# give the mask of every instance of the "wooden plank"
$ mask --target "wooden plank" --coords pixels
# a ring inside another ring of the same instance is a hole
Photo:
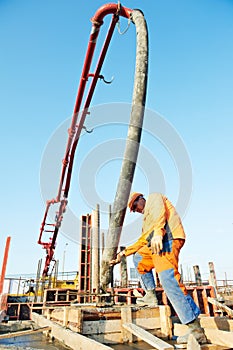
[[[133,323],[134,323],[139,326],[147,330],[152,330],[161,328],[161,324],[159,316],[154,318],[139,318],[135,319]]]
[[[198,294],[196,287],[193,291],[192,296],[194,301],[199,308],[200,308]]]
[[[124,324],[131,324],[132,322],[132,317],[131,308],[129,307],[122,307],[121,310],[121,321],[122,335],[123,343],[128,343],[126,342],[132,343],[134,339],[133,338],[133,334],[126,329],[124,328]]]
[[[201,317],[200,319],[200,323],[203,328],[210,328],[217,329],[225,331],[233,331],[233,320],[228,319],[225,317]]]
[[[39,333],[46,331],[50,331],[52,327],[46,326],[38,329],[37,329],[21,331],[14,332],[3,334],[0,335],[0,339],[5,339],[10,338],[17,337]]]
[[[83,314],[82,309],[78,308],[80,309],[77,309],[75,313],[77,317],[77,332],[82,333],[83,327]],[[72,311],[74,311],[73,309]]]
[[[170,339],[172,338],[172,324],[170,316],[171,316],[171,310],[169,306],[167,305],[162,305],[164,306],[159,306],[160,314],[160,324],[161,332],[162,336],[167,338]]]
[[[108,324],[117,319],[119,319],[115,330],[115,323],[113,322],[113,327],[112,331],[115,332],[115,331],[120,332],[121,330],[121,326],[120,324],[121,320],[120,307],[118,312],[112,313],[111,311],[110,315],[112,319],[108,319],[109,315],[105,310],[100,310],[101,315],[106,319],[97,321],[91,319],[90,315],[85,314],[85,308],[70,307],[69,310],[68,327],[70,328],[76,324],[79,329],[78,332],[82,333],[82,323],[83,325],[83,334],[89,334],[89,329],[94,328],[98,328],[98,332],[102,332],[101,328],[106,327],[106,332],[109,329]],[[143,308],[138,310],[134,310],[129,306],[132,310],[132,322],[146,329],[152,329],[161,328],[160,321],[160,312],[159,307],[153,308]],[[61,307],[51,311],[50,319],[58,321],[63,322],[64,318],[64,311]],[[82,317],[78,314],[82,312]],[[105,322],[103,327],[103,321]],[[113,318],[115,314],[115,319]],[[90,309],[90,313],[92,312]],[[103,328],[103,332],[105,331]]]
[[[209,304],[207,299],[208,299],[207,291],[204,287],[201,293],[202,295],[203,304],[204,306],[204,310],[205,314],[209,316],[210,314]]]
[[[121,320],[120,319],[118,320],[110,320],[88,321],[83,321],[83,327],[82,334],[87,335],[105,333],[105,334],[110,333],[117,333],[121,332],[122,328],[121,324]],[[137,325],[137,326],[142,327],[147,330],[161,329],[160,328],[160,319],[158,318],[147,318],[149,319],[143,318],[139,318],[141,319],[136,319],[131,322]],[[72,330],[71,326],[71,323],[69,323],[69,326]]]
[[[158,318],[160,317],[160,313],[159,306],[151,307],[146,307],[146,306],[136,310],[132,309],[132,317],[133,319],[142,318]]]
[[[51,327],[51,336],[58,340],[62,342],[72,349],[77,350],[112,350],[112,348],[103,344],[99,343],[96,341],[92,339],[90,339],[78,333],[73,332],[69,329],[65,329],[61,326],[50,320],[48,320],[44,317],[43,316],[36,313],[32,313],[32,320],[37,324],[42,327],[43,326],[47,326]]]
[[[93,321],[99,318],[100,320],[105,315],[105,319],[112,319],[121,318],[121,308],[119,307],[113,309],[99,308],[81,307],[83,313],[83,319],[84,321],[93,319]],[[143,318],[160,318],[160,313],[159,306],[155,307],[148,307],[138,308],[132,305],[128,305],[132,310],[132,319]],[[52,307],[51,314],[51,318],[55,318],[61,320],[63,320],[64,307]],[[69,306],[69,321],[73,322],[72,318],[76,319],[75,313],[80,307],[78,306]]]
[[[63,327],[64,327],[66,328],[68,324],[69,314],[69,309],[71,308],[67,307],[64,307],[63,310]]]
[[[94,334],[90,337],[93,339],[98,342],[102,344],[105,344],[109,346],[114,345],[118,345],[123,343],[122,337],[122,333],[120,331],[119,333],[115,333],[101,334]]]
[[[188,350],[201,350],[201,347],[197,341],[193,334],[190,334],[188,338],[187,349]]]
[[[225,347],[213,344],[203,344],[205,345],[201,345],[201,350],[229,350],[229,347]]]
[[[232,348],[233,340],[233,332],[221,331],[222,330],[210,329],[206,328],[205,330],[205,334],[208,340],[211,343],[218,345],[227,346],[230,348]]]
[[[48,320],[51,318],[52,310],[50,309],[49,308],[46,316]]]
[[[226,305],[223,304],[225,303],[221,303],[216,300],[216,299],[209,297],[208,298],[208,302],[209,302],[214,305],[216,306],[220,309],[226,312],[227,313],[229,317],[233,318],[233,310],[231,309]]]
[[[123,327],[147,343],[152,346],[156,349],[161,350],[165,350],[174,349],[174,347],[173,346],[158,338],[148,332],[142,328],[137,326],[134,324],[124,324]]]

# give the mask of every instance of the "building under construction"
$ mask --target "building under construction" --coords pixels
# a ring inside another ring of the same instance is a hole
[[[177,315],[161,285],[158,276],[156,290],[158,306],[137,306],[136,299],[143,296],[144,291],[139,283],[128,278],[126,257],[120,263],[120,277],[116,282],[113,269],[108,262],[115,258],[118,249],[129,196],[136,166],[141,137],[146,99],[148,64],[148,37],[146,21],[142,12],[123,7],[119,2],[115,4],[107,4],[98,9],[92,19],[92,27],[71,123],[64,157],[62,163],[61,175],[56,196],[46,202],[46,206],[39,234],[38,243],[46,252],[45,262],[40,259],[36,276],[27,281],[27,289],[23,293],[18,289],[16,293],[11,294],[11,280],[7,294],[3,292],[7,257],[9,248],[9,240],[7,241],[1,277],[0,292],[1,296],[0,305],[2,321],[6,322],[13,321],[32,320],[37,327],[36,331],[49,332],[50,336],[63,342],[72,349],[111,349],[111,345],[143,341],[156,349],[177,349],[174,337],[184,334],[188,327],[179,323]],[[54,257],[58,235],[67,206],[76,149],[84,124],[98,80],[105,80],[101,70],[115,27],[121,16],[131,22],[136,26],[137,45],[133,99],[126,146],[116,193],[110,216],[108,233],[104,238],[100,231],[100,216],[99,205],[92,213],[81,216],[79,266],[75,276],[60,280],[58,273],[58,263]],[[210,276],[209,281],[202,281],[198,265],[194,267],[195,281],[186,283],[188,292],[201,311],[200,321],[209,343],[201,347],[192,335],[188,341],[186,349],[231,349],[233,344],[233,314],[231,296],[220,295],[212,261],[209,262]],[[106,15],[113,15],[94,73],[90,71],[92,61],[100,29]],[[83,99],[88,80],[91,80],[84,104]],[[54,220],[51,219],[50,210],[55,207],[56,214]],[[16,337],[15,333],[2,336]]]
[[[41,278],[39,268],[37,278],[27,284],[28,290],[22,293],[20,286],[25,281],[17,280],[19,287],[17,293],[12,294],[10,290],[11,282],[7,293],[1,294],[2,321],[8,320],[4,327],[13,322],[31,321],[36,324],[36,331],[47,333],[74,349],[80,349],[84,346],[88,349],[95,345],[99,349],[109,349],[116,344],[126,344],[130,342],[149,343],[154,349],[172,349],[175,345],[174,337],[184,334],[186,326],[180,324],[174,310],[157,278],[156,292],[159,303],[158,307],[141,307],[136,304],[136,298],[145,293],[137,281],[128,279],[126,258],[120,263],[121,279],[117,281],[113,278],[105,294],[101,293],[99,289],[99,275],[102,250],[100,246],[99,213],[99,206],[90,214],[82,216],[82,224],[80,228],[80,258],[78,274],[74,278],[66,279],[60,279],[56,268],[47,280]],[[203,281],[198,265],[194,266],[195,281],[185,281],[189,293],[201,310],[201,324],[208,336],[209,344],[203,349],[231,349],[232,335],[233,300],[230,282],[226,285],[216,279],[213,263],[209,262],[209,281]],[[8,332],[1,338],[34,334],[28,324],[24,326],[20,323],[20,327],[16,331]],[[191,340],[188,349],[193,349],[193,340]],[[9,239],[5,248],[9,249]],[[38,268],[42,267],[40,260]]]

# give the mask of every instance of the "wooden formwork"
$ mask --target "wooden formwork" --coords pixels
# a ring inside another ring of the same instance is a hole
[[[52,289],[46,289],[44,292],[43,302],[32,302],[20,303],[22,302],[11,303],[7,302],[7,295],[5,295],[4,303],[4,307],[11,320],[23,320],[30,319],[30,311],[35,311],[39,313],[46,307],[50,306],[51,309],[57,306],[69,306],[78,301],[80,295],[83,296],[84,294],[79,292],[77,289],[68,289],[54,288]],[[208,285],[206,286],[201,286],[187,287],[187,290],[201,310],[201,314],[209,316],[219,316],[219,309],[215,304],[211,304],[208,300],[208,298],[214,298],[215,294],[213,287]],[[118,305],[123,304],[136,306],[136,299],[133,288],[116,288],[108,291],[111,301]],[[168,305],[171,309],[171,315],[175,316],[176,314],[165,293],[162,288],[156,288],[157,297],[160,305]],[[97,300],[96,293],[90,293],[89,298],[94,301]],[[143,293],[143,289],[137,288],[140,293]],[[94,307],[97,303],[92,303]],[[98,298],[101,298],[99,293]]]
[[[58,307],[52,310],[51,308],[45,309],[43,314],[46,318],[59,324],[75,332],[81,333],[83,335],[104,344],[112,344],[123,343],[127,341],[132,341],[132,336],[122,328],[122,324],[130,324],[132,323],[146,330],[153,331],[161,336],[162,338],[167,339],[172,337],[172,325],[170,315],[170,306],[147,307],[141,308],[127,305],[115,307],[101,308],[84,306],[80,306]]]
[[[156,349],[162,350],[174,349],[175,343],[171,338],[185,334],[188,330],[188,326],[177,323],[171,323],[170,306],[165,306],[138,308],[128,305],[111,308],[100,308],[83,306],[56,307],[53,311],[50,307],[44,309],[44,316],[32,313],[32,319],[41,327],[51,327],[51,335],[76,350],[82,349],[89,350],[99,349],[97,350],[111,349],[111,345],[117,344],[137,342],[139,340],[146,342]],[[190,337],[187,346],[187,350],[209,350],[232,349],[233,339],[233,320],[229,320],[223,317],[214,317],[202,316],[200,319],[201,325],[204,329],[208,340],[208,344],[201,346],[197,343],[194,337]]]
[[[156,349],[173,349],[173,346],[169,345],[166,341],[161,339],[155,335],[150,331],[159,330],[159,334],[163,339],[172,337],[172,326],[170,316],[170,310],[169,306],[164,306],[149,308],[135,308],[127,305],[122,307],[107,308],[93,308],[82,306],[57,308],[53,310],[45,308],[43,316],[32,312],[32,319],[41,327],[51,327],[51,336],[53,336],[73,349],[78,350],[84,349],[87,350],[103,350],[111,349],[111,344],[130,343],[139,339],[145,341]]]

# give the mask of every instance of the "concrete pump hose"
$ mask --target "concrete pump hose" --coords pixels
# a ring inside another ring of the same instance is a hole
[[[112,272],[109,262],[115,257],[118,247],[127,207],[127,203],[129,196],[134,175],[136,165],[140,142],[143,123],[146,96],[148,69],[148,34],[146,22],[143,13],[139,10],[133,10],[131,18],[133,23],[135,24],[137,37],[136,52],[136,58],[134,84],[134,86],[131,113],[125,150],[118,184],[113,206],[112,214],[110,219],[109,228],[106,239],[106,242],[102,258],[100,276],[100,283],[102,290],[106,290],[107,286],[111,282]]]

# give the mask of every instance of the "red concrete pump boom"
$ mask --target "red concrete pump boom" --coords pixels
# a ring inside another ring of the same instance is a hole
[[[56,198],[47,201],[45,212],[41,226],[38,242],[46,251],[46,257],[43,272],[44,277],[48,276],[51,261],[53,260],[55,247],[57,237],[66,208],[68,201],[67,201],[70,185],[74,158],[76,149],[84,123],[98,79],[103,78],[100,73],[116,23],[118,22],[120,16],[130,19],[132,13],[131,9],[123,7],[119,4],[113,4],[109,3],[99,8],[92,19],[92,27],[85,59],[81,76],[75,105],[72,118],[71,125],[68,131],[68,138],[61,171],[60,181]],[[103,23],[103,19],[107,14],[112,14],[112,20],[109,27],[94,73],[90,73],[91,62],[93,57],[100,28]],[[54,223],[48,223],[47,220],[50,206],[58,203],[58,209]],[[83,109],[81,110],[81,105],[88,78],[92,78]],[[42,240],[44,233],[49,233],[50,237],[48,242]]]

